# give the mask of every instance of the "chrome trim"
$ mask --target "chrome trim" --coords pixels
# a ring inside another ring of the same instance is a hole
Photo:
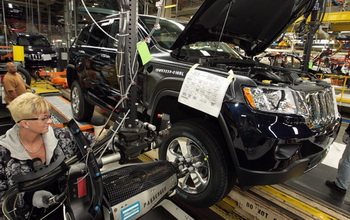
[[[315,128],[327,125],[336,119],[338,114],[337,111],[334,106],[335,98],[331,89],[332,88],[325,88],[327,89],[321,91],[311,92],[305,95],[304,101],[305,101],[309,113],[307,122],[310,127]]]
[[[42,55],[43,54],[30,54],[29,57],[31,60],[43,60]]]

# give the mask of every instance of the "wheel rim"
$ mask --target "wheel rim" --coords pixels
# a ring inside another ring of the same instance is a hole
[[[175,162],[179,163],[180,170],[187,174],[183,177],[179,179],[178,187],[186,192],[190,194],[196,194],[200,193],[204,191],[208,185],[210,178],[210,168],[209,163],[208,156],[196,142],[191,139],[187,137],[179,137],[171,141],[168,147],[167,154],[167,160],[170,162]]]
[[[79,96],[78,89],[75,87],[74,87],[71,94],[71,101],[72,109],[74,113],[78,114],[79,110],[79,103],[80,105]]]

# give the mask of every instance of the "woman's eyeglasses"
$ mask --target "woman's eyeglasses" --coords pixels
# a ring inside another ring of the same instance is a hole
[[[22,120],[17,121],[17,123],[18,123],[23,120],[35,120],[46,121],[50,119],[51,119],[51,114],[49,115],[43,116],[36,118],[20,119]]]

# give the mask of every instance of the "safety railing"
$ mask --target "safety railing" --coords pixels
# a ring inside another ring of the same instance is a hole
[[[331,83],[335,90],[336,95],[336,99],[339,105],[343,105],[342,104],[350,106],[350,76],[341,75],[327,74],[317,73],[319,74],[316,74],[319,79],[327,81],[330,83]]]
[[[12,58],[13,56],[13,50],[12,46],[0,46],[0,60],[3,60],[7,58]]]

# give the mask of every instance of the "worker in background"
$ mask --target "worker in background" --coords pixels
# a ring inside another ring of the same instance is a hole
[[[343,194],[345,194],[347,190],[350,183],[350,143],[349,139],[350,131],[350,123],[347,128],[343,137],[343,142],[346,143],[346,147],[343,153],[338,165],[337,175],[335,181],[326,180],[326,185],[332,189],[337,191]]]
[[[10,62],[6,63],[7,72],[5,75],[3,79],[3,84],[5,92],[5,96],[4,99],[6,103],[10,103],[13,100],[18,96],[26,92],[27,89],[30,89],[30,86],[26,84],[23,78],[17,71],[17,67],[15,63],[14,62]]]

